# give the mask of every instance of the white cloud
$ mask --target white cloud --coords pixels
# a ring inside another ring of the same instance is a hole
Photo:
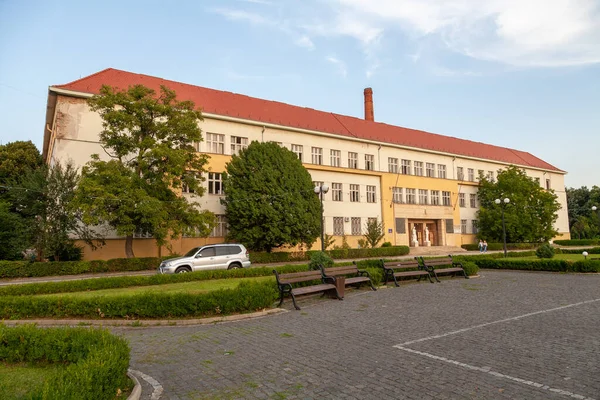
[[[273,23],[268,19],[264,17],[259,14],[241,10],[237,10],[224,8],[215,8],[210,10],[211,11],[233,21],[243,21],[248,22],[252,24],[259,25],[273,25]]]
[[[295,42],[295,44],[301,47],[308,48],[306,49],[312,50],[316,47],[315,46],[312,40],[306,35],[301,35]]]
[[[400,29],[408,33],[410,38],[417,41],[424,37],[436,36],[451,50],[476,59],[491,61],[517,66],[530,66],[545,67],[600,63],[600,2],[596,0],[360,0],[327,0],[338,14],[337,22],[330,25],[329,32],[353,37],[363,44],[369,45],[383,34],[384,29]],[[360,24],[351,26],[343,21],[355,21],[360,15]]]
[[[326,60],[336,66],[336,68],[339,74],[344,78],[347,76],[347,68],[345,63],[341,60],[334,56],[331,55],[326,57]]]
[[[264,0],[239,0],[237,1],[248,3],[258,4],[263,5],[267,5],[271,6],[274,4],[270,1]]]

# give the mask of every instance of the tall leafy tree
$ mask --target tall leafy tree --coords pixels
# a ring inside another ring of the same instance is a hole
[[[21,216],[11,210],[11,205],[8,201],[0,199],[0,260],[10,260],[21,259],[23,258],[22,251],[27,248],[27,241],[25,235],[25,229],[27,225]]]
[[[192,101],[177,101],[175,92],[162,85],[160,93],[141,85],[136,85],[122,92],[104,85],[98,95],[89,100],[89,107],[100,114],[104,126],[98,137],[109,161],[102,160],[98,154],[82,169],[82,178],[76,199],[83,212],[84,221],[89,224],[107,224],[114,228],[118,234],[126,237],[125,252],[127,257],[134,257],[133,244],[133,234],[137,231],[144,231],[152,234],[159,246],[168,245],[168,238],[175,238],[190,229],[202,236],[207,236],[214,225],[214,214],[199,209],[199,203],[189,201],[179,193],[184,184],[200,196],[203,192],[201,181],[209,156],[195,152],[193,144],[202,141],[202,136],[198,123],[202,116]]]
[[[569,216],[569,223],[572,237],[581,239],[597,237],[600,233],[600,221],[598,215],[593,213],[592,208],[594,205],[600,209],[600,187],[594,185],[591,190],[584,186],[580,188],[567,188],[566,192]]]
[[[246,245],[252,250],[268,252],[283,245],[312,244],[320,234],[321,203],[315,194],[311,176],[294,153],[272,142],[264,143],[252,142],[247,149],[241,151],[239,156],[234,155],[227,166],[224,181],[224,189],[226,196],[222,201],[226,208],[226,214],[229,225],[229,237]]]
[[[17,141],[10,142],[5,145],[0,145],[0,185],[9,182],[16,183],[28,172],[37,169],[43,164],[41,154],[34,144],[30,141]]]
[[[480,181],[478,195],[480,203],[478,214],[479,226],[478,237],[486,240],[499,242],[503,241],[502,218],[502,209],[504,208],[506,227],[507,242],[513,243],[520,242],[541,242],[549,240],[556,236],[558,232],[554,228],[554,223],[557,218],[557,212],[561,207],[554,192],[545,190],[533,179],[527,176],[523,170],[514,166],[510,166],[506,169],[498,172],[497,180],[492,180],[482,177]],[[495,199],[503,199],[510,198],[510,204],[495,205]]]

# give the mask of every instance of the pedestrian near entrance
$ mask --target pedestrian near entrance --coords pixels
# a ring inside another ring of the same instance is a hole
[[[478,246],[480,252],[483,252],[483,242],[484,241],[480,240]]]
[[[484,240],[483,243],[483,251],[484,253],[487,252],[487,248],[488,246],[487,241]]]

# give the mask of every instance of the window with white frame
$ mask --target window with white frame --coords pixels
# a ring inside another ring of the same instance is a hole
[[[457,180],[464,180],[464,171],[463,167],[457,167]]]
[[[375,217],[369,217],[367,221],[369,225],[372,224],[376,224],[378,221],[379,220]]]
[[[396,158],[388,157],[388,171],[391,173],[398,173],[398,158]]]
[[[367,202],[370,203],[376,203],[376,186],[368,185],[366,187]]]
[[[492,171],[488,171],[487,176],[486,176],[489,181],[493,181],[494,179],[494,172]]]
[[[466,219],[462,219],[461,222],[461,233],[463,234],[467,234],[467,221]]]
[[[303,147],[302,145],[292,144],[291,147],[291,151],[295,153],[300,161],[303,161]]]
[[[420,188],[418,192],[419,194],[419,204],[427,205],[428,203],[428,190],[421,189]]]
[[[419,161],[414,161],[414,175],[419,176],[423,176],[423,162]]]
[[[365,170],[374,170],[374,155],[369,154],[365,154]]]
[[[426,176],[429,177],[435,177],[435,164],[433,163],[426,163]]]
[[[341,151],[339,150],[330,150],[330,160],[331,166],[337,167],[341,167]]]
[[[352,217],[351,220],[351,233],[356,236],[358,235],[362,235],[361,222],[361,218],[359,217]]]
[[[478,206],[476,205],[477,199],[477,195],[472,193],[471,193],[469,197],[470,197],[470,206],[471,208],[475,208]]]
[[[196,152],[200,152],[201,151],[200,146],[200,142],[193,141],[192,143],[192,147],[194,148]]]
[[[459,206],[464,208],[466,205],[465,193],[459,193]]]
[[[440,191],[438,190],[431,190],[430,194],[431,200],[431,205],[440,205]]]
[[[352,152],[348,152],[348,168],[358,169],[358,153]]]
[[[416,204],[416,189],[412,188],[407,188],[406,191],[406,203],[409,204]]]
[[[478,170],[478,177],[480,180],[483,176],[484,178],[484,170]]]
[[[311,148],[312,160],[312,164],[322,165],[323,163],[323,148],[313,147]]]
[[[153,236],[149,231],[141,229],[137,229],[133,234],[133,238],[153,238]]]
[[[185,182],[182,182],[182,193],[186,193],[191,194],[195,193],[195,190],[193,189],[187,184]],[[190,176],[195,179],[197,179],[197,174],[192,172],[186,172],[186,177]]]
[[[450,206],[451,204],[451,202],[450,191],[442,191],[442,202],[443,206]]]
[[[210,133],[206,133],[206,148],[207,148],[206,152],[220,154],[224,154],[225,139],[225,135],[223,134]]]
[[[438,178],[446,179],[446,165],[438,164]]]
[[[333,217],[333,234],[338,236],[342,236],[345,234],[344,229],[344,217]]]
[[[246,137],[231,136],[231,154],[233,155],[237,155],[242,149],[246,149],[248,146],[248,138]]]
[[[550,179],[546,179],[546,190],[551,190],[551,183]]]
[[[222,195],[223,193],[222,173],[217,173],[209,172],[208,175],[208,193],[214,195]]]
[[[392,190],[393,202],[395,203],[399,203],[399,204],[403,203],[403,188],[399,187],[393,187]]]
[[[216,226],[215,226],[210,234],[210,237],[224,237],[226,236],[228,232],[227,225],[227,220],[225,215],[215,215],[216,219]]]
[[[332,201],[343,201],[343,196],[342,192],[343,188],[342,183],[332,183]]]
[[[473,234],[477,234],[478,232],[478,221],[476,220],[472,220],[472,232]]]
[[[467,172],[468,176],[468,181],[472,181],[471,182],[475,181],[474,173],[474,169],[472,168],[468,168]]]
[[[316,187],[320,187],[324,185],[324,182],[320,181],[313,181],[313,186]]]
[[[357,184],[350,184],[350,201],[353,202],[360,202],[360,192],[359,185]]]
[[[401,160],[401,170],[402,174],[409,175],[411,174],[411,161],[409,160],[403,160],[405,159]]]

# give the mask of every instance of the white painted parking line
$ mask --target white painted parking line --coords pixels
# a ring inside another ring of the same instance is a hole
[[[142,372],[136,370],[130,369],[129,370],[130,372],[144,380],[148,383],[153,387],[153,392],[151,396],[150,397],[151,400],[159,400],[164,390],[161,384],[155,379],[150,376],[145,374]]]
[[[515,382],[562,395],[575,399],[584,400],[595,400],[595,399],[582,395],[573,393],[559,388],[553,388],[547,385],[515,377],[491,370],[489,367],[479,367],[435,355],[428,353],[415,350],[396,345],[395,348],[432,359],[444,362],[468,369],[488,374],[498,378],[514,381]]]
[[[485,327],[496,324],[514,321],[533,316],[542,314],[566,309],[583,305],[599,302],[600,299],[593,299],[550,309],[529,313],[518,316],[481,324],[445,333],[426,337],[410,341],[393,346],[399,348],[413,344],[435,339],[441,338],[466,332],[471,330]]]

